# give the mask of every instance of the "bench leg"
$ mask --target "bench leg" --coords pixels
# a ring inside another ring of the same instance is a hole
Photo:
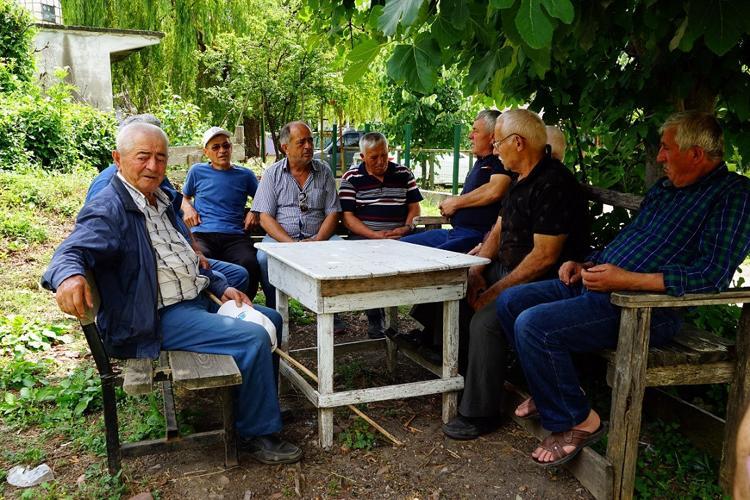
[[[750,304],[746,303],[743,307],[736,339],[736,364],[734,376],[729,390],[726,421],[724,435],[719,481],[723,491],[728,496],[732,496],[733,481],[736,464],[736,443],[738,429],[750,401]]]
[[[459,314],[459,302],[455,300],[451,301],[445,301],[443,304],[443,353],[442,376],[443,379],[454,377],[458,375],[458,354],[459,344],[458,340]],[[443,394],[442,419],[444,423],[448,423],[457,413],[458,392],[448,392]]]
[[[176,409],[172,384],[169,380],[161,382],[161,386],[163,397],[163,403],[165,422],[166,426],[165,437],[166,441],[179,437],[179,428],[177,422]],[[167,352],[162,352],[160,356],[159,363],[160,367],[169,367],[169,362]]]
[[[321,395],[325,394],[329,394],[333,392],[333,370],[334,366],[333,351],[333,314],[328,313],[317,315],[317,335],[318,347],[317,351],[318,359],[318,391]],[[318,408],[319,443],[321,447],[325,449],[331,448],[333,444],[333,418],[334,410],[331,408]]]
[[[390,338],[386,337],[386,361],[388,373],[395,376],[397,367],[397,345]],[[386,329],[390,328],[397,332],[398,328],[398,307],[394,306],[395,307],[389,307],[386,312]]]
[[[106,375],[101,377],[103,404],[103,408],[105,427],[108,468],[110,475],[114,476],[120,471],[121,467],[120,445],[119,438],[118,422],[115,389],[115,379],[114,375]]]
[[[613,496],[615,500],[632,498],[634,486],[643,399],[647,364],[649,333],[651,314],[651,308],[635,309],[622,308],[612,394],[612,402],[607,452],[607,457],[613,467]]]
[[[221,391],[222,406],[223,412],[223,425],[224,431],[223,436],[225,448],[225,459],[224,463],[226,469],[238,465],[238,458],[237,439],[235,427],[234,402],[234,387],[224,387]]]

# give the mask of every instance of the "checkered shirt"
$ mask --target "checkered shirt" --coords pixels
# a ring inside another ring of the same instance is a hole
[[[196,297],[209,283],[209,279],[199,274],[199,259],[185,238],[172,224],[167,214],[170,201],[166,194],[160,189],[155,192],[157,203],[156,207],[152,206],[143,194],[127,182],[122,175],[118,173],[120,179],[145,217],[145,222],[154,252],[156,263],[158,286],[158,296],[157,307],[162,308],[186,300],[190,300]]]

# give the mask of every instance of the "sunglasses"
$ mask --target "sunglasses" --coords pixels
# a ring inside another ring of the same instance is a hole
[[[304,191],[300,191],[298,197],[299,207],[301,212],[306,212],[309,210],[309,206],[307,202],[307,196],[305,192]]]
[[[212,145],[210,149],[214,152],[218,152],[220,150],[229,150],[232,148],[232,144],[229,142],[225,142],[221,144],[216,144]]]

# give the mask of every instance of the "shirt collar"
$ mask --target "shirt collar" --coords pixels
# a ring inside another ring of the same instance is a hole
[[[689,189],[698,188],[703,185],[712,183],[714,179],[725,175],[728,173],[728,169],[725,163],[721,162],[718,166],[695,182],[687,186],[680,188],[675,187],[669,179],[668,177],[664,177],[661,182],[661,186],[664,188],[673,189]]]
[[[320,168],[319,161],[320,160],[312,159],[310,163],[311,167],[311,171],[318,172]],[[288,171],[289,167],[288,158],[287,159],[286,157],[282,159],[282,164],[281,168]]]

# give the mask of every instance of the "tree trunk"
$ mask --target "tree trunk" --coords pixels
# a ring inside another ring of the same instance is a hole
[[[254,157],[258,157],[260,154],[260,139],[260,123],[258,119],[254,118],[249,118],[245,116],[243,119],[243,123],[245,130],[245,149],[247,158]]]

